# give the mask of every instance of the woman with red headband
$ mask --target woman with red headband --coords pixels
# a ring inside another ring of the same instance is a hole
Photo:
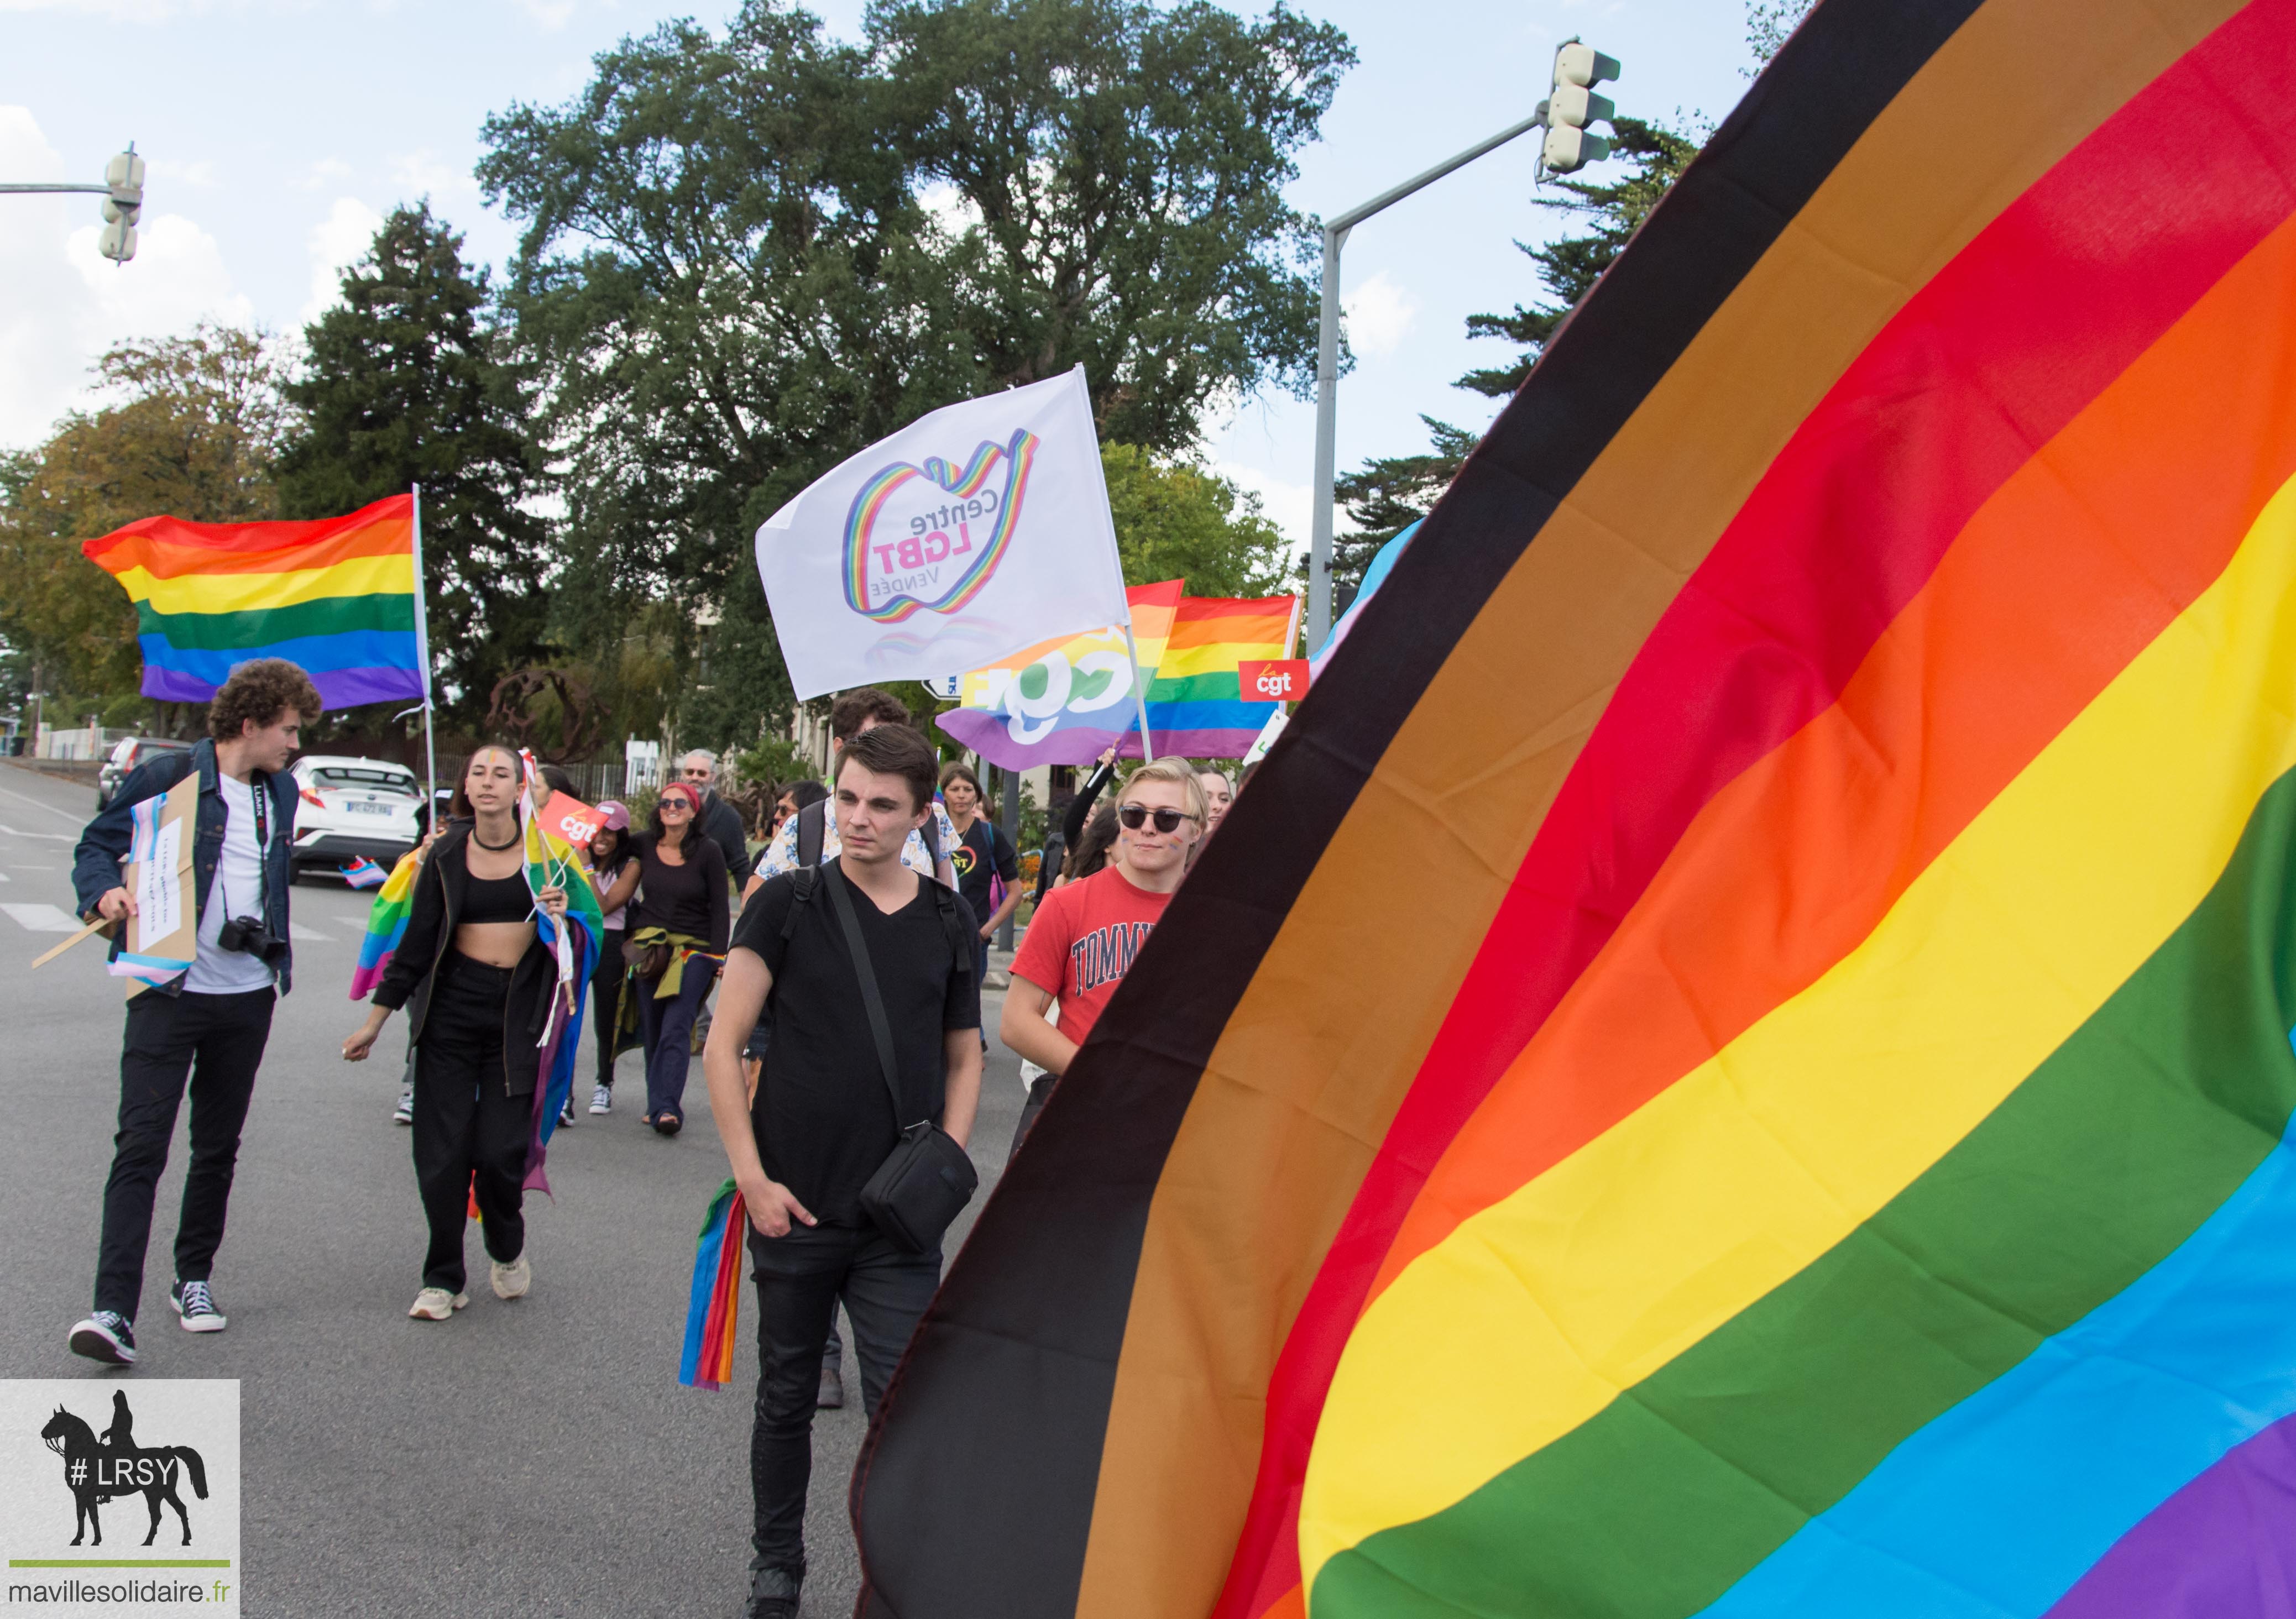
[[[697,830],[701,805],[698,793],[683,782],[672,781],[660,789],[647,829],[632,838],[635,871],[627,870],[605,896],[608,908],[627,898],[634,878],[638,895],[621,948],[633,967],[646,1060],[647,1110],[644,1121],[666,1137],[682,1128],[682,1100],[689,1067],[692,1029],[724,957],[729,933],[729,883],[724,855],[715,842]]]

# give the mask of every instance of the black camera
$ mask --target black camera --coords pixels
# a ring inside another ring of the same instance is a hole
[[[264,920],[252,917],[234,917],[226,920],[218,932],[217,942],[219,948],[226,951],[242,952],[261,958],[272,953],[280,943],[277,936],[272,933]]]

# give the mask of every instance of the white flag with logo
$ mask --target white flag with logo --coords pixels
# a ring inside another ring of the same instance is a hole
[[[980,666],[1051,637],[1128,622],[1125,592],[1082,366],[1062,377],[939,409],[825,474],[768,519],[755,536],[758,564],[795,694],[801,699],[883,680],[925,679]]]

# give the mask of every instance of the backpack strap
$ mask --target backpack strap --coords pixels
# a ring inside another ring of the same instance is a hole
[[[800,813],[797,837],[797,859],[800,869],[816,868],[821,863],[825,838],[825,824],[828,801],[824,799],[807,806]]]
[[[798,867],[790,873],[793,888],[793,901],[780,931],[780,937],[785,942],[792,937],[800,912],[799,908],[810,902],[820,871],[818,864]]]
[[[922,839],[936,871],[942,859],[939,831],[940,815],[937,813],[928,814],[920,830]]]
[[[954,892],[937,881],[927,879],[924,885],[932,891],[944,930],[956,960],[956,970],[959,977],[969,979],[973,971],[974,951],[965,936],[956,912]]]

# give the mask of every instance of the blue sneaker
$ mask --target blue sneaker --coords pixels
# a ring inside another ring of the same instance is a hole
[[[181,1319],[179,1323],[185,1331],[202,1333],[222,1331],[227,1324],[226,1318],[215,1307],[209,1282],[204,1280],[177,1281],[170,1288],[169,1302]]]
[[[136,1358],[132,1322],[116,1312],[98,1310],[74,1327],[68,1342],[73,1353],[105,1363],[122,1366],[133,1365]]]

